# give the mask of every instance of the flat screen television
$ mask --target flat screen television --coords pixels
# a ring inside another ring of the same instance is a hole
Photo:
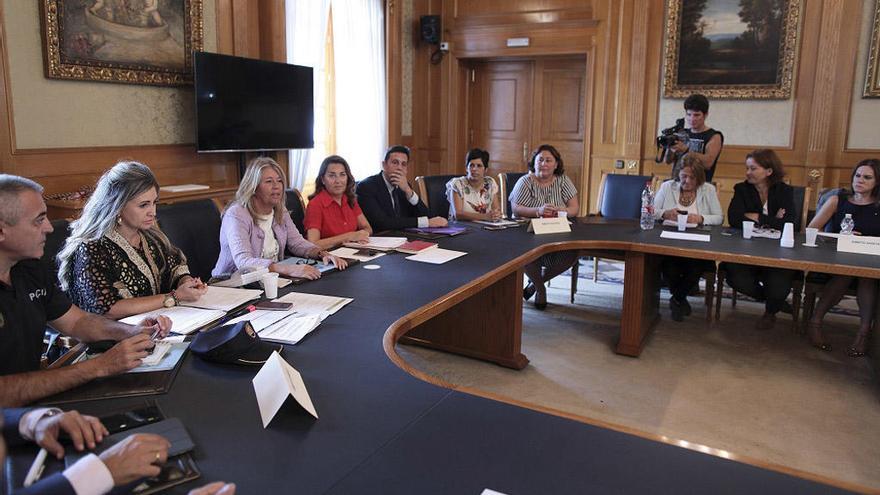
[[[197,148],[199,152],[260,151],[306,148],[314,147],[313,128],[314,117],[313,98],[313,69],[309,67],[202,52],[194,52],[194,76],[197,129]]]

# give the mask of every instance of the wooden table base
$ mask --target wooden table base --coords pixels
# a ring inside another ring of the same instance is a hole
[[[659,317],[658,309],[659,303],[659,266],[660,256],[636,252],[628,251],[625,255],[624,293],[620,336],[616,351],[617,353],[635,357],[640,355],[645,339]]]

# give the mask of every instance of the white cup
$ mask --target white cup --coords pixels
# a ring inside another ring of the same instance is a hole
[[[806,230],[806,244],[809,246],[815,246],[817,238],[818,232],[818,228],[811,228],[807,227]]]
[[[686,214],[678,214],[677,217],[677,227],[678,231],[685,231],[687,226],[688,215]]]
[[[794,224],[791,222],[785,222],[783,230],[780,240],[780,247],[792,248],[794,245]]]
[[[755,223],[756,222],[750,221],[743,221],[742,225],[743,231],[743,239],[751,239]]]
[[[266,298],[270,299],[274,299],[278,297],[278,280],[279,274],[272,272],[264,275],[261,279],[262,284],[264,289]]]
[[[563,211],[565,210],[561,211],[557,211],[557,216],[560,218],[567,218],[567,211]]]

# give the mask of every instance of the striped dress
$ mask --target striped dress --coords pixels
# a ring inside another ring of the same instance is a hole
[[[566,175],[554,175],[552,183],[546,187],[540,186],[531,172],[521,177],[514,186],[509,195],[510,203],[525,207],[534,208],[549,204],[559,208],[565,208],[569,200],[577,196],[577,191],[572,181]],[[567,266],[572,264],[576,255],[576,251],[564,251],[544,255],[540,260],[545,269],[558,266]]]

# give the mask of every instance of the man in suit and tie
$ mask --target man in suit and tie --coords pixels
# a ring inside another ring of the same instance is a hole
[[[403,145],[396,145],[389,148],[382,163],[382,172],[359,182],[356,189],[357,201],[374,231],[395,230],[414,227],[443,227],[447,225],[447,219],[440,217],[428,218],[428,209],[408,183],[407,178],[407,168],[411,151]]]

